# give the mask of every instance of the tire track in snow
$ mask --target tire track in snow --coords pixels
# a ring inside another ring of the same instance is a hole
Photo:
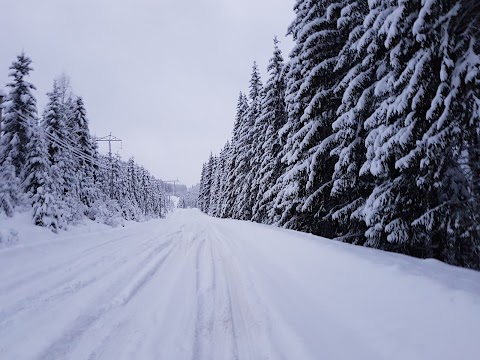
[[[278,347],[278,344],[274,344],[271,326],[272,318],[270,311],[264,303],[255,286],[253,269],[248,266],[248,261],[242,257],[242,252],[232,246],[232,234],[220,233],[216,227],[210,225],[209,230],[212,246],[216,253],[221,266],[230,302],[230,311],[235,331],[234,341],[237,351],[236,356],[240,359],[289,359]]]
[[[310,350],[281,312],[271,306],[272,302],[264,303],[264,294],[257,289],[257,282],[253,281],[255,274],[261,274],[270,283],[278,284],[282,290],[278,295],[290,298],[296,296],[281,286],[281,280],[285,275],[279,278],[277,274],[282,274],[282,268],[277,269],[270,264],[265,264],[266,259],[262,257],[261,262],[257,264],[257,257],[245,252],[242,246],[244,239],[241,234],[223,230],[221,226],[212,227],[219,245],[224,248],[224,254],[228,254],[231,260],[227,262],[229,270],[229,283],[242,285],[247,291],[236,297],[238,304],[249,304],[250,311],[238,312],[244,315],[251,313],[250,320],[254,326],[250,326],[249,337],[245,342],[257,345],[257,353],[248,352],[242,354],[241,358],[270,359],[283,359],[287,360],[292,358],[311,359],[318,358]],[[262,291],[266,285],[258,282]],[[242,346],[242,351],[249,350],[247,346]],[[234,291],[237,296],[238,286]]]
[[[145,239],[140,250],[135,254],[129,254],[130,247],[127,252],[124,248],[116,249],[116,253],[98,258],[90,258],[86,262],[84,258],[78,260],[79,264],[83,265],[69,272],[64,276],[56,276],[55,272],[49,275],[57,280],[46,288],[42,285],[41,290],[31,295],[9,307],[3,307],[0,313],[0,325],[3,329],[6,323],[13,317],[16,317],[27,311],[31,312],[43,307],[52,302],[57,301],[67,296],[75,296],[78,292],[94,283],[99,281],[108,276],[113,271],[118,272],[125,265],[132,265],[127,260],[128,255],[134,259],[138,258],[138,263],[142,263],[149,260],[155,254],[149,246],[151,246],[150,242],[154,240],[156,236]],[[139,258],[143,253],[148,253],[147,257],[143,259]],[[116,261],[105,262],[105,259],[111,259]],[[124,255],[117,258],[118,255]],[[165,244],[160,245],[162,248]]]
[[[27,287],[32,283],[50,275],[54,272],[59,271],[65,271],[65,268],[73,267],[84,260],[86,255],[97,255],[102,248],[131,237],[133,236],[129,234],[112,240],[106,241],[104,243],[92,246],[79,252],[72,253],[66,261],[63,257],[61,262],[54,265],[55,266],[49,265],[42,269],[35,269],[18,278],[14,278],[8,283],[6,285],[0,286],[0,293],[4,293],[11,292],[21,287]],[[116,250],[122,250],[121,248]]]
[[[88,308],[82,315],[78,316],[63,334],[49,345],[41,354],[38,359],[47,359],[68,358],[67,354],[76,344],[80,340],[82,335],[86,332],[97,322],[107,314],[127,304],[137,294],[162,266],[166,260],[172,253],[175,248],[174,242],[170,239],[153,249],[150,253],[149,256],[141,261],[142,265],[128,271],[132,277],[127,283],[117,281],[111,286],[106,289],[90,303],[94,306],[99,303],[103,303],[102,298],[111,297],[111,293],[117,293],[113,300],[97,309]]]
[[[202,254],[206,246],[206,240],[202,235],[202,238],[197,246],[195,258],[195,292],[197,300],[196,308],[194,340],[192,351],[194,359],[201,359],[204,351],[200,338],[211,337],[211,333],[213,328],[213,314],[206,314],[207,310],[205,309],[206,301],[205,297],[209,295],[208,292],[215,290],[214,283],[210,284],[211,282],[209,278],[205,279],[205,275],[201,275],[211,269],[204,265],[202,260],[204,255]]]
[[[196,360],[205,359],[238,359],[238,345],[236,341],[236,325],[233,318],[232,297],[225,273],[224,266],[212,239],[212,234],[204,229],[202,235],[202,244],[198,245],[195,268],[197,273],[196,282],[196,292],[197,296],[194,339],[192,351],[192,359]]]

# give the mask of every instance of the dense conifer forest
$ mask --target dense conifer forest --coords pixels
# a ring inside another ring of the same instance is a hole
[[[254,221],[312,233],[345,242],[424,258],[431,257],[462,267],[480,268],[480,5],[476,0],[324,0],[320,1],[296,0],[295,17],[287,30],[296,44],[285,62],[275,39],[274,50],[268,66],[268,78],[262,83],[257,65],[253,65],[248,94],[240,93],[232,137],[217,156],[211,155],[202,168],[199,201],[201,210],[213,216]]]
[[[38,115],[35,94],[36,87],[27,80],[32,70],[31,59],[23,52],[11,65],[9,75],[10,81],[7,86],[5,100],[2,106],[3,114],[1,125],[0,148],[0,211],[11,217],[17,210],[32,209],[33,222],[37,225],[49,228],[55,232],[79,221],[86,216],[91,219],[113,225],[118,225],[122,219],[139,221],[145,219],[164,216],[168,206],[164,194],[164,184],[155,178],[142,166],[134,162],[133,157],[126,162],[117,155],[106,156],[99,154],[95,138],[90,134],[88,117],[82,98],[73,94],[68,77],[62,76],[53,82],[53,86],[48,95],[48,102],[42,113]]]

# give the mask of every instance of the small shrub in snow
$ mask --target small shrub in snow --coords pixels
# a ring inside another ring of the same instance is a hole
[[[10,228],[12,229],[0,229],[0,246],[9,246],[14,244],[18,242],[19,241],[18,232],[17,230]]]
[[[103,223],[110,226],[115,227],[123,224],[122,212],[119,204],[115,201],[107,199],[109,200],[97,201],[95,202],[88,211],[87,215],[90,219],[95,221],[99,223]]]

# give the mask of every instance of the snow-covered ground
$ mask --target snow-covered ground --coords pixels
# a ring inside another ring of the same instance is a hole
[[[58,235],[27,226],[16,245],[0,248],[0,359],[265,359],[478,359],[480,352],[480,273],[453,267],[431,260],[426,261],[343,244],[309,235],[246,222],[210,218],[195,210],[179,210],[167,218],[113,229],[89,224]]]

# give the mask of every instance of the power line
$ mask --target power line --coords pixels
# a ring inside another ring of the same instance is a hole
[[[96,158],[80,150],[75,148],[70,144],[56,136],[47,132],[43,130],[43,133],[49,141],[54,143],[58,146],[65,150],[69,150],[71,153],[77,157],[90,162],[95,165],[104,169],[107,169],[107,164],[101,162]]]
[[[88,160],[93,164],[99,167],[107,170],[107,165],[99,161],[98,159],[75,148],[76,145],[72,143],[68,144],[66,138],[65,141],[49,133],[41,126],[36,127],[44,134],[47,139],[54,143],[58,146],[65,150],[69,150],[75,155],[82,158],[84,160]],[[16,113],[16,115],[29,122],[31,119],[29,119],[22,114]],[[51,129],[56,135],[61,136],[55,129],[51,128]]]

